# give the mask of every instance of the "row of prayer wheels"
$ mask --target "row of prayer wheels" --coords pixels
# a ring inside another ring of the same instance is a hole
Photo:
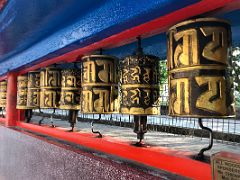
[[[143,116],[160,114],[160,83],[159,57],[144,54],[139,44],[137,51],[132,55],[125,58],[121,61],[114,57],[105,55],[92,55],[83,57],[80,68],[64,69],[60,69],[56,67],[50,67],[44,68],[39,71],[34,71],[22,76],[18,76],[18,85],[17,108],[22,109],[49,108],[57,108],[69,110],[80,110],[81,113],[95,113],[99,114],[114,113],[118,113]],[[233,96],[233,84],[230,78],[229,63],[229,49],[231,46],[231,31],[230,24],[226,21],[214,18],[199,18],[182,22],[170,28],[167,34],[168,48],[167,58],[168,66],[169,96],[169,116],[198,117],[233,117],[235,114]],[[6,102],[6,81],[0,82],[0,106],[5,106]],[[118,61],[120,65],[117,66]]]
[[[121,77],[122,90],[121,91],[123,103],[120,108],[119,103],[120,99],[118,91],[117,70],[117,60],[115,57],[103,55],[93,55],[82,57],[81,68],[69,69],[61,69],[57,67],[50,67],[44,68],[39,71],[33,71],[25,75],[18,76],[17,83],[17,109],[41,109],[45,108],[52,109],[58,108],[68,110],[79,110],[83,113],[95,113],[100,114],[115,113],[119,113],[119,109],[124,114],[144,115],[159,114],[160,110],[159,92],[158,67],[156,63],[160,60],[154,56],[149,56],[141,54],[142,55],[130,56],[125,58],[121,65],[122,70]]]
[[[73,128],[76,121],[77,112],[93,114],[106,114],[117,113],[134,115],[134,130],[139,140],[139,146],[147,130],[147,115],[160,115],[161,100],[160,93],[160,59],[156,56],[144,54],[141,45],[141,41],[138,37],[138,48],[134,54],[126,57],[120,61],[115,57],[104,55],[92,55],[83,57],[81,63],[80,68],[62,69],[53,66],[44,68],[39,71],[34,71],[30,72],[26,75],[18,76],[17,109],[24,109],[28,112],[37,108],[60,109],[69,110],[69,121]],[[169,98],[169,116],[192,117],[199,118],[199,122],[202,126],[201,118],[226,118],[235,116],[235,111],[233,93],[233,84],[231,78],[231,73],[229,49],[231,48],[231,31],[230,24],[226,21],[214,18],[199,18],[181,22],[170,28],[167,34],[167,55]],[[0,107],[6,107],[6,86],[7,82],[4,81],[0,83]]]

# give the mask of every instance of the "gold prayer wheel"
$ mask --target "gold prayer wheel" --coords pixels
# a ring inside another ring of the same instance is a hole
[[[31,71],[29,72],[28,73],[28,84],[27,101],[27,107],[30,109],[34,109],[39,108],[40,104],[40,72],[38,71]]]
[[[5,108],[6,106],[6,102],[7,88],[7,81],[4,81],[0,82],[0,107]]]
[[[113,113],[117,112],[118,103],[116,103],[117,95],[116,67],[116,58],[111,56],[103,55],[92,55],[88,56],[85,56],[82,58],[81,71],[82,93],[81,91],[81,113],[96,113],[100,114]]]
[[[28,88],[27,90],[28,82],[28,76],[26,75],[22,75],[17,77],[17,104],[16,108],[19,109],[30,109],[27,106],[27,96]]]
[[[61,83],[61,72],[59,68],[53,67],[48,67],[43,69],[42,69],[40,73],[40,108],[50,108],[48,109],[54,108],[52,109],[58,108],[59,104],[60,97]]]
[[[81,81],[81,77],[80,70],[78,69],[66,69],[61,71],[62,78],[61,85],[61,93],[59,109],[74,110],[79,110],[80,108],[80,95]]]
[[[229,66],[229,49],[231,45],[231,33],[230,24],[224,20],[213,18],[199,18],[182,22],[170,28],[167,34],[168,40],[168,52],[169,88],[169,115],[174,116],[197,117],[233,117],[235,114],[233,99],[232,83],[230,79],[228,70]]]
[[[121,113],[125,114],[138,115],[160,115],[160,95],[159,72],[159,58],[155,56],[149,55],[145,55],[141,52],[136,55],[129,56],[123,59],[120,66],[121,66],[121,104],[120,109]]]

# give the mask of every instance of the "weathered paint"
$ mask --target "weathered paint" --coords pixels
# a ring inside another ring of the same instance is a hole
[[[225,7],[226,3],[229,2],[228,0],[224,1],[216,1],[212,2],[212,0],[205,0],[195,4],[187,7],[153,20],[132,28],[113,35],[97,42],[78,48],[75,50],[61,54],[61,50],[43,57],[33,63],[31,63],[24,67],[21,67],[20,74],[23,74],[29,71],[39,69],[39,68],[48,66],[54,63],[65,62],[70,62],[74,61],[83,55],[90,53],[101,48],[107,49],[120,46],[135,41],[136,37],[140,34],[145,38],[155,34],[166,31],[169,26],[174,24],[187,18],[191,18],[192,17],[209,11],[218,9],[220,7]],[[154,44],[151,45],[154,46]],[[128,53],[129,54],[130,50]]]
[[[155,0],[145,3],[143,1],[136,3],[132,1],[127,2],[123,0],[107,1],[90,1],[86,2],[74,0],[68,1],[64,0],[58,1],[55,0],[50,2],[46,0],[40,1],[35,0],[30,2],[26,0],[21,1],[11,0],[0,15],[0,74],[4,74],[9,70],[17,69],[18,68],[22,69],[24,65],[31,66],[39,62],[56,57],[70,51],[81,48],[110,36],[151,20],[195,3],[200,3],[196,0],[183,1],[182,3],[177,3],[177,0]],[[166,54],[166,41],[165,34],[161,34],[144,40],[143,44],[145,52],[165,58]],[[238,10],[233,13],[229,13],[225,16],[219,15],[232,21],[233,41],[239,41],[239,25],[236,17],[239,17],[240,11]],[[106,50],[105,53],[121,57],[132,53],[136,47],[134,43],[122,47]],[[221,0],[214,3],[224,4],[235,0]],[[211,0],[203,0],[211,4]]]
[[[182,8],[194,3],[200,2],[197,0],[189,0],[177,4],[178,0],[152,0],[147,3],[143,0],[137,2],[133,1],[118,0],[106,1],[94,1],[62,0],[59,1],[55,0],[51,1],[45,0],[40,1],[36,0],[31,1],[25,0],[19,1],[15,0],[11,0],[0,15],[0,65],[0,74],[6,73],[8,69],[11,70],[32,62],[36,60],[52,53],[49,57],[56,56],[60,54],[74,49],[79,48],[105,38],[122,31],[164,15]]]

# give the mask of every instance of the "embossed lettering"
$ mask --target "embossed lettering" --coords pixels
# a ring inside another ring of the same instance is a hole
[[[226,64],[228,53],[227,54],[228,49],[228,45],[226,37],[227,37],[227,31],[225,28],[221,27],[202,27],[204,28],[200,28],[205,37],[212,35],[212,41],[207,44],[204,48],[202,53],[203,57],[204,57],[210,60],[223,63]]]
[[[197,100],[196,103],[196,107],[200,109],[203,109],[209,111],[213,111],[221,114],[225,114],[226,112],[226,95],[225,97],[226,86],[225,82],[224,77],[195,77],[196,81],[197,82],[199,86],[207,85],[208,86],[208,90],[200,95]]]
[[[177,79],[171,80],[171,89],[177,89],[174,91],[172,91],[171,96],[171,98],[170,98],[172,102],[170,102],[170,108],[172,112],[173,110],[173,114],[187,114],[190,112],[189,99],[189,80],[186,78],[179,78],[181,79]]]
[[[181,38],[183,43],[182,44],[178,44],[174,52],[174,63],[175,67],[180,67],[184,66],[195,65],[199,63],[198,60],[198,50],[197,31],[194,29],[188,29],[190,30],[186,30],[178,32],[175,34],[174,35],[175,40],[178,41],[179,41]]]

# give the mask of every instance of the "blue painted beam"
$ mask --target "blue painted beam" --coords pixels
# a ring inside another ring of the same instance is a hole
[[[166,33],[161,33],[161,34],[148,38],[142,40],[142,46],[144,47],[144,51],[145,53],[154,55],[159,57],[162,59],[166,59],[167,51],[167,46]],[[221,18],[229,21],[231,25],[232,35],[232,40],[234,45],[236,44],[240,45],[240,25],[239,20],[240,14],[240,10],[236,10],[231,12],[216,16],[217,18]],[[106,54],[108,54],[116,56],[120,58],[122,58],[125,56],[129,55],[135,51],[136,49],[136,43],[132,43],[121,47],[115,48],[105,51]]]
[[[200,1],[198,0],[188,0],[179,2],[178,0],[153,0],[149,1],[141,0],[137,1],[113,0],[109,1],[97,0],[84,1],[74,0],[30,0],[10,0],[3,12],[0,15],[0,74],[6,73],[9,70],[13,70],[40,59],[56,56],[64,53],[84,46],[105,38],[114,34],[156,18],[192,4]]]
[[[37,61],[55,57],[78,48],[82,47],[110,36],[114,34],[169,13],[198,1],[190,0],[182,2],[182,4],[178,3],[178,0],[154,0],[150,1],[146,4],[144,0],[141,0],[137,3],[134,1],[117,0],[113,1],[101,1],[91,0],[86,2],[75,0],[30,0],[10,0],[7,6],[0,15],[0,75],[5,73],[9,70],[18,69],[28,64],[29,66]],[[164,58],[166,58],[166,39],[165,33],[160,34],[143,40],[144,52]],[[240,17],[240,11],[236,11],[219,16],[219,17],[230,20],[232,24],[233,39],[236,43],[240,41],[240,29],[238,21],[238,17]],[[105,51],[105,53],[117,56],[121,58],[132,53],[135,49],[135,42],[131,44]]]

